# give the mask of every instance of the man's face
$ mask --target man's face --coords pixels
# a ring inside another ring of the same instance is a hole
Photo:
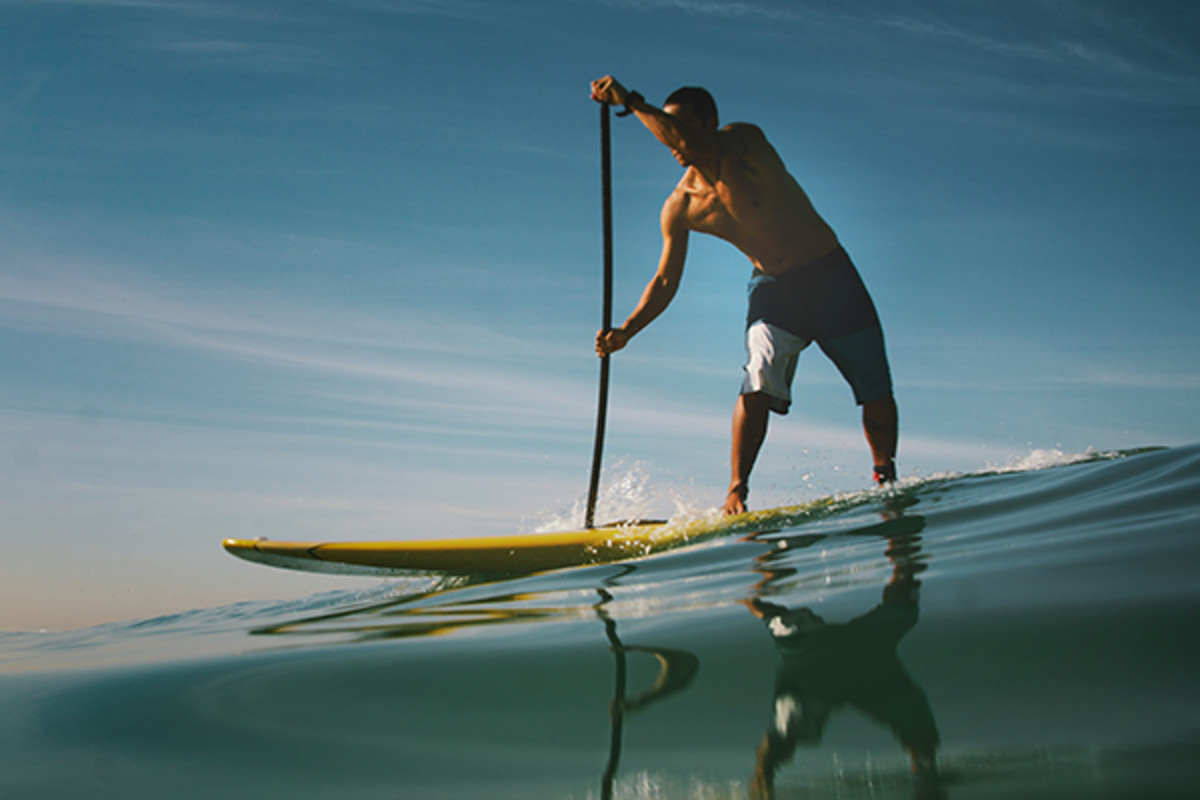
[[[686,105],[670,104],[663,107],[664,112],[680,120],[687,126],[692,126],[700,128],[713,127]],[[691,165],[691,161],[681,152],[671,148],[672,154],[681,165],[686,167]]]

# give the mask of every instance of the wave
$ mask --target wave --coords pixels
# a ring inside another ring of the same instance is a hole
[[[837,536],[844,545],[863,533],[885,534],[878,515],[896,509],[923,510],[934,507],[938,524],[953,530],[940,547],[938,566],[963,556],[972,562],[971,570],[980,571],[991,553],[1025,551],[1026,560],[1062,557],[1051,552],[1069,546],[1073,532],[1090,537],[1093,554],[1102,544],[1104,530],[1116,536],[1179,517],[1194,518],[1200,491],[1200,446],[1069,453],[1056,450],[1036,450],[1011,462],[970,473],[942,473],[904,478],[894,486],[834,494],[792,507],[765,510],[732,531],[733,536],[635,562],[640,573],[655,575],[664,599],[679,593],[662,587],[674,580],[696,582],[698,568],[704,578],[744,570],[738,546],[750,541],[798,551]],[[369,616],[374,610],[412,604],[471,586],[470,578],[429,576],[390,578],[372,587],[326,592],[288,600],[242,602],[66,632],[0,633],[0,670],[10,671],[193,657],[209,648],[216,654],[248,632],[288,628],[292,621]],[[613,483],[613,504],[632,500],[637,511],[654,495],[644,466],[632,465],[624,479]],[[519,588],[533,580],[554,587],[584,584],[585,605],[590,604],[590,579],[607,567],[589,567],[500,583]],[[716,511],[680,505],[671,522],[686,521]],[[671,602],[663,600],[644,607],[642,614],[660,613]],[[1037,543],[1017,544],[1026,534],[1041,537]],[[186,642],[191,646],[174,648],[171,643]],[[684,573],[673,573],[693,560]]]

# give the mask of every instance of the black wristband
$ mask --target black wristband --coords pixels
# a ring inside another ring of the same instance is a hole
[[[638,91],[631,91],[627,93],[626,101],[624,105],[624,110],[616,112],[617,117],[628,116],[634,112],[633,103],[645,103],[644,97]]]

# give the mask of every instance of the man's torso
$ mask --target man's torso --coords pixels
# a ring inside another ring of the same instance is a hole
[[[836,235],[816,212],[805,193],[788,172],[774,150],[757,129],[743,125],[733,125],[721,131],[726,143],[717,163],[690,167],[666,203],[676,206],[672,213],[681,214],[686,229],[716,236],[731,243],[749,257],[754,266],[766,273],[776,275],[801,266],[831,251],[838,245]]]

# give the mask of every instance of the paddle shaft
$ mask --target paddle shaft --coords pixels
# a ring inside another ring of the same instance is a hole
[[[613,272],[610,114],[608,104],[600,103],[603,239],[603,294],[602,331],[609,331],[612,326],[612,294]],[[596,429],[588,497],[585,516],[585,528],[593,528],[600,475],[606,424],[610,367],[608,354],[600,359],[600,374]]]

